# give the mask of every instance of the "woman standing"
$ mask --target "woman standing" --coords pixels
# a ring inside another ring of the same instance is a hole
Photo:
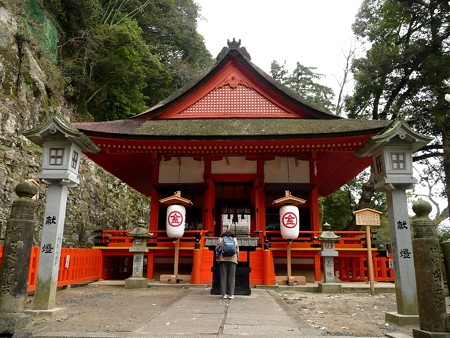
[[[233,233],[227,231],[222,233],[220,237],[216,248],[216,252],[219,252],[217,259],[219,263],[220,277],[220,285],[222,298],[225,299],[227,298],[232,299],[234,298],[235,283],[235,277],[236,267],[238,263],[239,249],[238,242]],[[234,243],[234,254],[230,255],[226,253],[225,246],[230,246],[232,251]]]

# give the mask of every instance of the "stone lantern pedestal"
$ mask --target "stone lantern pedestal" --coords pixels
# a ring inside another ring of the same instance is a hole
[[[153,236],[153,234],[149,233],[147,229],[143,220],[140,220],[137,227],[127,235],[133,237],[133,244],[129,251],[133,253],[133,263],[132,276],[125,280],[125,289],[142,288],[148,288],[148,278],[144,277],[143,278],[144,257],[144,253],[148,252],[147,244],[147,240]]]
[[[413,176],[413,165],[412,156],[414,152],[419,150],[433,139],[413,131],[405,122],[397,121],[389,127],[366,142],[354,155],[361,157],[371,156],[373,160],[375,190],[386,192],[391,243],[394,266],[397,312],[386,312],[386,321],[400,325],[410,325],[418,323],[418,308],[416,278],[414,263],[415,256],[413,252],[411,233],[408,211],[406,190],[413,188],[416,180]]]
[[[318,237],[318,239],[321,243],[322,250],[319,255],[323,257],[324,273],[324,281],[318,284],[319,288],[319,292],[324,293],[342,293],[342,285],[335,282],[334,263],[334,257],[338,256],[338,253],[335,249],[335,244],[340,238],[340,236],[335,235],[331,228],[330,224],[326,223],[322,225],[322,233]]]
[[[80,166],[82,153],[90,152],[95,153],[100,150],[87,136],[72,127],[68,122],[54,115],[50,120],[43,124],[23,133],[29,140],[43,147],[42,160],[42,171],[36,176],[48,186],[40,244],[40,252],[34,298],[33,314],[53,315],[62,310],[62,308],[56,308],[56,296],[59,268],[65,221],[66,210],[69,188],[76,187],[79,183],[78,173]]]

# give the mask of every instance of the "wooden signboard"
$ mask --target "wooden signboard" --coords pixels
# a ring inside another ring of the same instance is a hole
[[[358,210],[354,212],[356,219],[356,224],[362,226],[366,226],[366,235],[367,253],[367,257],[369,277],[371,295],[375,295],[374,277],[374,273],[372,257],[371,231],[370,226],[377,226],[381,225],[380,218],[382,212],[372,209],[366,208],[364,209]]]
[[[367,208],[366,208],[354,212],[356,219],[356,225],[373,226],[378,226],[381,224],[380,221],[380,215],[382,212],[375,210]]]

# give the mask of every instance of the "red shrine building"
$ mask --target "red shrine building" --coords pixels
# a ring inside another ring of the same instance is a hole
[[[278,276],[286,275],[286,255],[287,241],[280,236],[280,212],[272,203],[289,191],[292,195],[307,201],[299,207],[300,223],[300,236],[290,243],[293,273],[307,275],[314,281],[321,280],[320,242],[315,238],[321,233],[321,221],[319,215],[319,197],[331,194],[372,164],[372,157],[355,157],[355,152],[375,135],[390,125],[390,121],[355,120],[342,118],[308,103],[292,91],[277,82],[252,63],[246,50],[233,40],[220,53],[214,66],[201,78],[143,113],[125,120],[79,123],[74,125],[89,137],[102,151],[86,156],[133,188],[151,198],[148,229],[154,235],[149,241],[146,256],[146,275],[151,279],[172,271],[174,262],[174,241],[166,235],[166,207],[159,201],[178,192],[194,204],[186,210],[185,230],[179,244],[179,265],[181,273],[190,275],[190,283],[211,283],[214,254],[207,244],[208,238],[219,236],[224,229],[234,231],[244,248],[239,258],[240,262],[250,268],[250,284],[275,285]],[[130,276],[131,239],[122,231],[103,231],[98,247],[104,256],[104,279]],[[345,242],[345,236],[336,245],[342,265],[355,258],[359,263],[367,255],[363,237],[357,233]],[[254,247],[245,250],[248,237],[256,240]],[[356,266],[357,271],[363,271],[364,267]]]

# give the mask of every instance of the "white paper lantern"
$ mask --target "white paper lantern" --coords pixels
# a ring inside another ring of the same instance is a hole
[[[280,208],[280,226],[281,234],[284,239],[294,239],[298,237],[299,233],[299,225],[300,221],[299,216],[299,211],[298,207],[291,205],[286,205]]]
[[[179,238],[183,236],[185,227],[185,220],[186,210],[184,206],[175,204],[176,205],[170,205],[167,209],[166,226],[166,230],[168,237],[173,238]]]

